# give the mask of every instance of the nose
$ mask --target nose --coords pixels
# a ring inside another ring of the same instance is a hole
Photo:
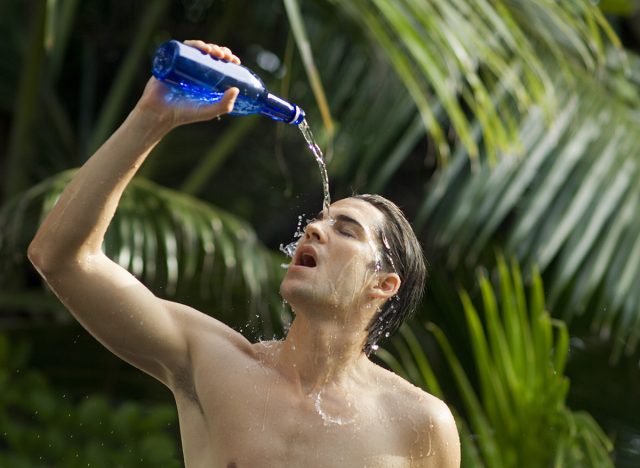
[[[326,240],[326,234],[322,225],[322,221],[315,221],[308,224],[305,229],[304,234],[305,240],[314,240],[323,244]]]

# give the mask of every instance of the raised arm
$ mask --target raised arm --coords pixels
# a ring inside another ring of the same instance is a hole
[[[237,95],[237,89],[229,89],[219,103],[203,105],[167,99],[169,90],[165,85],[151,78],[137,104],[121,126],[84,165],[66,188],[58,202],[44,221],[29,248],[29,258],[54,292],[84,327],[114,353],[169,385],[174,374],[184,371],[189,362],[189,344],[186,328],[188,323],[206,318],[186,307],[159,299],[127,271],[108,259],[101,250],[104,236],[124,190],[150,152],[163,136],[179,125],[210,119],[230,111]],[[197,41],[189,41],[194,45],[216,57],[240,62],[229,50]],[[220,323],[221,333],[228,333]]]

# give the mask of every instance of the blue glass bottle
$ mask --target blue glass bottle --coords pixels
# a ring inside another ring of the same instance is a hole
[[[263,114],[273,119],[291,124],[298,125],[304,120],[305,114],[301,108],[269,93],[261,79],[246,67],[213,57],[195,48],[172,39],[160,45],[153,60],[152,73],[158,79],[176,88],[189,97],[209,102],[217,102],[228,88],[236,86],[240,91],[230,115]]]

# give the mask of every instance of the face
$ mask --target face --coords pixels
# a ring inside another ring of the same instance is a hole
[[[377,208],[362,200],[347,198],[332,204],[329,213],[324,212],[307,225],[304,234],[298,243],[295,254],[288,268],[280,289],[283,298],[287,300],[296,312],[308,309],[320,314],[324,311],[348,311],[361,308],[372,300],[372,285],[376,284],[379,274],[375,270],[380,258],[380,249],[377,231],[384,221],[384,216]]]

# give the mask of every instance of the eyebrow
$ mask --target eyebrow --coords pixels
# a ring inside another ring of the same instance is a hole
[[[352,224],[354,225],[363,231],[363,232],[366,231],[364,227],[360,222],[353,218],[347,215],[341,214],[340,214],[335,217],[336,222],[337,221],[341,221],[340,222]],[[315,219],[318,220],[322,220],[324,217],[324,211],[320,211],[317,215]]]

